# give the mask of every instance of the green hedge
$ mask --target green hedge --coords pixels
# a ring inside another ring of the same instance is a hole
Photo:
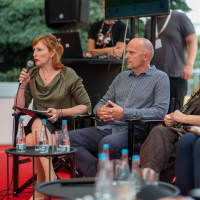
[[[17,68],[13,68],[13,69],[8,71],[4,73],[0,72],[0,82],[18,82],[19,76],[21,72],[21,69]]]

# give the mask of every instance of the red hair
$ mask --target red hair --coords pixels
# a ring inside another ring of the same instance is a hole
[[[40,41],[45,45],[46,45],[49,50],[50,51],[54,50],[55,52],[55,54],[52,59],[52,63],[54,67],[55,70],[59,70],[60,69],[64,66],[61,62],[60,60],[64,50],[63,51],[63,46],[58,42],[56,37],[54,35],[50,34],[45,34],[42,36],[40,36],[34,39],[31,45],[32,47],[32,48]]]

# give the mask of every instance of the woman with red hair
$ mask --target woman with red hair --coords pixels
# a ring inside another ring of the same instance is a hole
[[[49,136],[49,142],[51,146],[51,133],[57,130],[61,130],[62,121],[60,119],[61,117],[71,115],[87,113],[91,113],[91,104],[87,93],[82,83],[82,80],[71,68],[63,66],[60,60],[63,53],[63,46],[58,42],[56,37],[50,34],[45,34],[45,35],[35,38],[32,44],[34,58],[36,66],[30,69],[29,73],[26,73],[26,69],[22,69],[19,79],[22,83],[19,88],[18,96],[15,97],[14,104],[17,102],[17,106],[28,108],[33,98],[33,109],[44,111],[51,112],[51,117],[47,119],[47,133]],[[41,132],[41,127],[42,123],[40,117],[36,116],[30,120],[25,131],[27,136],[26,139],[27,146],[35,146],[35,131]],[[45,181],[49,181],[49,172],[48,159],[44,157],[37,158],[34,159],[35,163],[35,169],[37,173],[37,184]],[[45,199],[43,195],[35,191],[35,195],[36,199],[41,200]],[[53,181],[56,177],[51,165],[51,178]]]

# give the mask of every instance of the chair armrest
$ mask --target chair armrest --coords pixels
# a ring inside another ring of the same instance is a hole
[[[126,122],[133,123],[138,123],[143,119],[126,119]]]
[[[77,118],[80,119],[91,118],[95,120],[100,122],[102,120],[99,118],[95,117],[95,115],[93,114],[89,115],[78,115]]]
[[[20,111],[21,112],[16,112],[12,113],[12,116],[17,116],[26,115],[26,114]]]
[[[78,120],[79,119],[88,118],[95,117],[95,115],[94,114],[88,115],[90,114],[80,114],[82,115],[77,115]]]
[[[144,124],[150,124],[155,125],[160,123],[164,123],[164,120],[141,120],[141,122],[139,123]]]

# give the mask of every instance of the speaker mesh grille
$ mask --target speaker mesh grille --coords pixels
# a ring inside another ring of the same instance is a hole
[[[49,3],[48,8],[49,6],[49,14],[48,19],[49,23],[53,23],[70,22],[77,22],[78,20],[78,0],[48,0],[47,2]]]

